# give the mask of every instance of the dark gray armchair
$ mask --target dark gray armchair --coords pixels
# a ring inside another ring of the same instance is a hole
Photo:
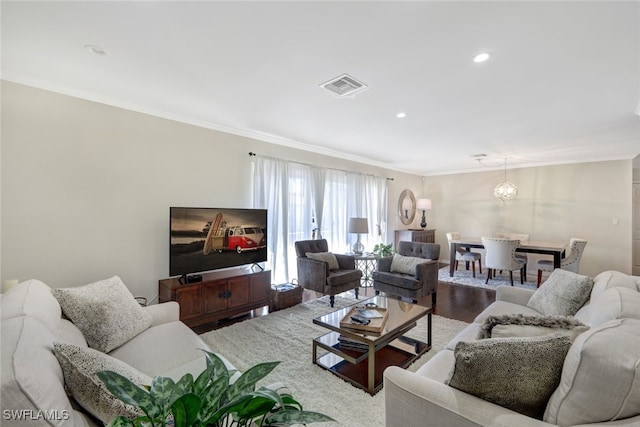
[[[413,274],[407,274],[391,271],[393,256],[379,258],[377,271],[373,272],[374,288],[377,294],[381,292],[401,297],[411,298],[414,302],[427,295],[431,294],[433,306],[436,304],[436,295],[438,283],[438,262],[440,251],[440,245],[432,243],[420,243],[402,241],[398,242],[398,254],[409,257],[424,258],[424,262],[418,263]]]
[[[328,244],[325,238],[316,240],[295,241],[295,246],[297,257],[298,283],[304,288],[319,292],[325,295],[330,295],[330,306],[334,306],[335,295],[355,288],[355,295],[358,299],[358,290],[363,272],[355,268],[355,260],[353,256],[341,254],[334,254],[337,265],[330,266],[327,261],[307,257],[306,253],[328,253]]]

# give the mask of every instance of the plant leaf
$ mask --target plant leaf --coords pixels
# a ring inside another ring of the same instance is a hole
[[[306,424],[316,422],[335,422],[334,419],[326,415],[320,413],[308,411],[287,410],[285,411],[278,411],[267,416],[263,425],[273,425],[290,426],[296,424]]]
[[[303,405],[296,400],[292,397],[293,396],[286,394],[288,395],[282,395],[283,407],[285,407],[289,409],[294,409],[302,411],[303,409]]]
[[[201,402],[201,407],[199,417],[200,420],[206,420],[211,418],[219,408],[220,402],[225,395],[228,387],[228,379],[224,378],[219,378],[218,380],[212,383],[200,394]]]
[[[238,397],[232,401],[218,408],[214,414],[210,417],[204,420],[206,425],[215,424],[219,420],[227,416],[238,412],[252,397],[248,395],[243,395]]]
[[[169,414],[171,405],[180,395],[176,389],[175,384],[171,378],[166,377],[156,376],[152,381],[149,393],[154,401],[161,409],[161,413],[165,416]]]
[[[174,418],[174,427],[189,427],[194,425],[202,404],[200,397],[192,393],[188,393],[183,395],[175,401],[171,407],[171,411]]]
[[[100,380],[104,383],[108,390],[116,397],[122,401],[131,405],[139,407],[149,418],[154,418],[160,414],[160,408],[156,406],[153,400],[148,392],[135,384],[127,378],[113,371],[101,371],[96,374]]]
[[[135,426],[134,422],[123,416],[118,416],[112,420],[108,423],[107,427],[128,427]]]
[[[215,370],[213,366],[208,366],[196,379],[194,383],[193,388],[194,392],[199,396],[202,392],[213,379],[214,371]]]
[[[241,375],[229,388],[229,399],[232,399],[239,394],[253,391],[256,383],[270,373],[281,362],[277,361],[278,362],[267,362],[258,364],[250,368]]]
[[[257,417],[261,417],[271,411],[277,404],[273,399],[269,397],[259,396],[255,396],[246,402],[242,408],[237,411],[237,416],[242,419],[253,419]]]
[[[194,385],[194,381],[193,376],[189,373],[187,373],[182,377],[175,384],[176,392],[182,395],[186,394],[193,391]]]
[[[230,377],[228,369],[220,357],[213,353],[203,349],[203,351],[205,354],[207,365],[207,367],[212,366],[214,371],[212,376],[214,381],[221,376],[226,375]]]

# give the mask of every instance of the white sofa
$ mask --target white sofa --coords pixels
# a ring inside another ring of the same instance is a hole
[[[100,425],[99,421],[88,414],[66,395],[62,370],[53,351],[53,342],[69,343],[81,347],[87,347],[87,342],[78,328],[68,320],[62,318],[60,306],[47,285],[37,280],[28,280],[9,290],[1,298],[1,417],[0,426],[61,426],[68,427]],[[152,318],[151,326],[127,342],[107,353],[150,377],[159,375],[171,377],[176,380],[188,372],[197,375],[206,368],[206,362],[201,349],[211,350],[194,332],[179,320],[179,305],[173,301],[143,308]],[[220,356],[229,368],[233,368],[230,363]]]
[[[640,319],[640,277],[607,270],[595,277],[590,299],[573,317],[591,328],[575,338],[564,360],[560,382],[547,404],[543,420],[534,419],[447,385],[456,364],[454,352],[457,343],[461,341],[472,342],[476,340],[482,323],[490,315],[520,313],[526,316],[542,315],[526,305],[535,291],[507,286],[498,286],[495,302],[485,309],[472,323],[415,373],[396,367],[385,369],[384,376],[385,408],[386,425],[394,427],[429,426],[445,427],[486,426],[502,427],[553,426],[608,426],[625,427],[640,426]]]

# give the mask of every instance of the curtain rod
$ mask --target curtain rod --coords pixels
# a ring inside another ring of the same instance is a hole
[[[370,176],[377,178],[383,178],[389,181],[393,181],[394,178],[385,177],[367,173],[356,172],[347,170],[329,167],[324,168],[328,169],[342,172],[353,173]],[[298,161],[288,160],[284,160],[286,161],[292,163],[308,166],[315,167],[320,167],[320,166]],[[276,160],[283,160],[283,159],[273,157],[269,156],[261,155],[259,157]],[[249,152],[248,154],[251,158],[257,156],[257,154],[253,152]]]

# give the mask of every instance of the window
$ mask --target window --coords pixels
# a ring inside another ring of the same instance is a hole
[[[348,217],[366,217],[369,223],[369,234],[360,237],[367,250],[371,250],[386,232],[387,182],[385,178],[264,157],[258,157],[254,169],[254,207],[268,209],[268,262],[272,271],[273,282],[280,283],[290,281],[298,275],[294,242],[300,240],[308,240],[314,237],[327,239],[330,250],[337,253],[347,253],[357,236],[347,233]]]

